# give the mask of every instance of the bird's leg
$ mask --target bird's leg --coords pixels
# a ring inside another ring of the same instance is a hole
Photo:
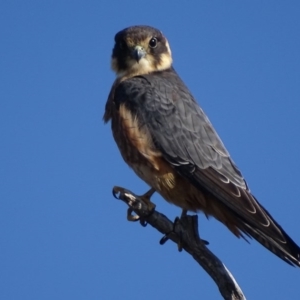
[[[180,218],[181,219],[186,216],[187,216],[187,210],[183,209],[182,208],[182,212]]]
[[[155,207],[156,207],[154,203],[150,201],[151,196],[154,194],[155,190],[156,189],[152,188],[144,194],[137,197],[140,199],[146,204],[150,212],[154,211]],[[127,211],[127,220],[130,221],[135,221],[140,220],[140,222],[142,226],[146,226],[147,224],[144,219],[143,221],[138,215],[134,215],[132,214],[133,210],[130,206]]]

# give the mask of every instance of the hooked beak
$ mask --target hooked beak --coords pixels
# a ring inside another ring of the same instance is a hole
[[[136,63],[139,63],[140,59],[144,57],[145,57],[146,53],[146,52],[143,47],[139,46],[136,46],[133,51],[133,55],[134,59],[138,62]]]

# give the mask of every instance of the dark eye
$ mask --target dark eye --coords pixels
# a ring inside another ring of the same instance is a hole
[[[153,37],[154,38],[151,38],[149,42],[149,46],[152,48],[156,48],[158,40],[157,42],[157,38]]]

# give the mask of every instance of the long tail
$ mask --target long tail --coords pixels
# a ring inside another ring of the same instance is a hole
[[[254,224],[249,223],[240,216],[236,216],[238,220],[238,224],[237,225],[241,231],[249,237],[251,237],[255,239],[266,248],[287,263],[291,265],[300,267],[300,248],[292,239],[283,229],[271,216],[268,212],[260,205],[270,220],[270,227],[266,228],[265,232],[259,228]],[[278,234],[272,234],[272,232],[280,232],[282,238],[278,239]],[[270,228],[273,226],[275,228]]]

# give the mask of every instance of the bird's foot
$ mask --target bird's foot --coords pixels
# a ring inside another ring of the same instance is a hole
[[[173,223],[173,227],[172,230],[167,233],[161,238],[160,243],[162,245],[163,245],[169,240],[171,235],[174,234],[178,236],[178,241],[177,243],[178,251],[181,252],[183,248],[181,233],[182,232],[177,233],[176,231],[176,227],[179,222],[180,222],[180,218],[178,217],[176,217]]]
[[[144,194],[140,196],[135,195],[123,188],[119,187],[114,187],[113,190],[113,194],[115,198],[120,199],[126,202],[129,206],[127,210],[127,220],[130,221],[140,221],[140,224],[145,227],[147,224],[146,219],[136,214],[133,214],[135,210],[140,210],[147,211],[147,215],[149,215],[154,211],[156,207],[154,203],[150,201],[151,196],[154,194],[155,190],[152,188],[147,192]]]
[[[182,237],[181,230],[176,230],[178,226],[179,226],[179,228],[184,227],[184,218],[189,217],[186,210],[183,210],[181,216],[182,217],[176,217],[173,223],[173,225],[172,230],[167,233],[161,238],[160,243],[162,245],[166,243],[170,238],[172,234],[177,235],[177,243],[178,251],[181,252],[183,248],[183,242]],[[201,239],[200,239],[203,244],[208,245],[209,243],[208,241]],[[181,226],[178,225],[183,225]]]

